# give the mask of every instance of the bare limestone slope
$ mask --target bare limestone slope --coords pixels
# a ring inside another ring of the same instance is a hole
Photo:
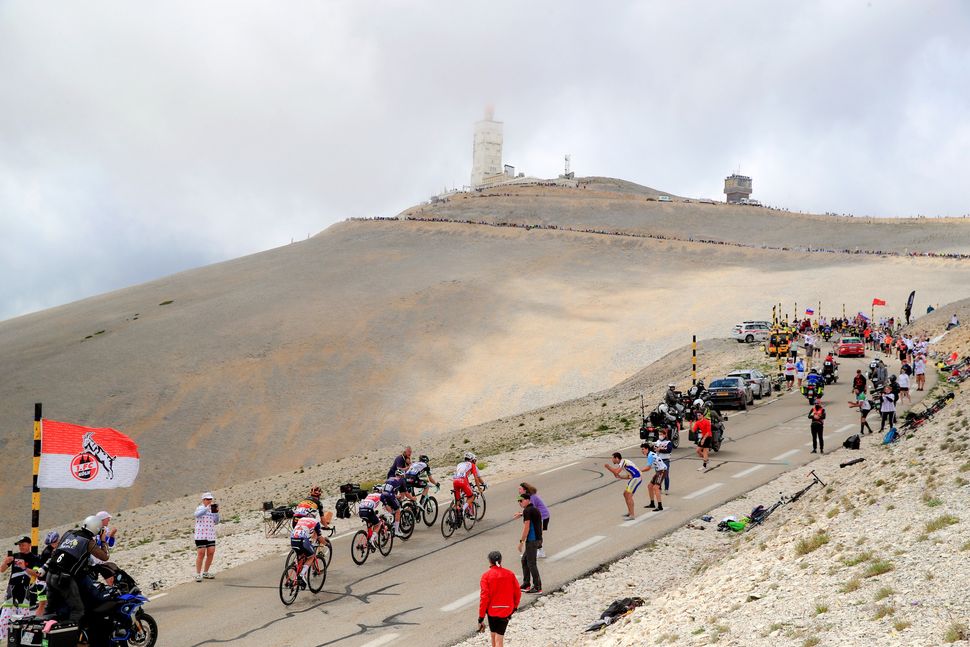
[[[880,296],[898,310],[910,289],[918,289],[917,307],[970,294],[970,263],[954,260],[810,254],[564,232],[392,220],[342,223],[307,241],[181,274],[0,323],[0,414],[5,424],[0,440],[0,497],[23,516],[4,515],[0,532],[22,533],[29,507],[32,403],[43,401],[47,417],[97,426],[114,426],[134,436],[142,448],[142,473],[133,489],[101,493],[49,492],[44,495],[44,523],[74,520],[78,510],[124,509],[365,452],[368,448],[467,426],[605,389],[697,335],[702,338],[725,335],[735,320],[766,315],[774,302],[823,303],[823,311],[833,315],[845,301],[850,312]],[[607,217],[613,207],[602,201],[589,210],[590,219]]]

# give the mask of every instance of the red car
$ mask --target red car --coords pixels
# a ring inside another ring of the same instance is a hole
[[[836,344],[836,355],[839,357],[852,356],[865,357],[865,349],[863,341],[857,337],[842,337]]]

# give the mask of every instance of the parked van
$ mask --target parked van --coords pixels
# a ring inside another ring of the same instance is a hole
[[[661,195],[659,196],[658,197],[658,201],[663,202],[672,202],[671,196],[667,195]]]

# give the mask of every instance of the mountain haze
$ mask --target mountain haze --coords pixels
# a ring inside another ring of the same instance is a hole
[[[434,434],[581,395],[613,385],[691,337],[725,336],[736,319],[765,316],[776,302],[822,303],[823,314],[866,309],[874,296],[887,299],[890,311],[898,312],[910,289],[918,290],[917,309],[970,295],[970,261],[807,253],[559,231],[398,220],[341,222],[308,240],[0,323],[0,413],[5,424],[0,443],[0,496],[18,516],[4,515],[2,532],[18,533],[28,525],[32,403],[43,402],[46,417],[96,426],[113,426],[133,436],[141,444],[142,472],[133,489],[92,494],[63,491],[45,493],[43,524],[63,523],[100,508],[121,509],[284,471],[404,440],[429,442]],[[924,220],[874,224],[737,207],[651,202],[634,186],[598,179],[596,189],[522,188],[523,195],[455,198],[437,208],[421,207],[421,216],[555,222],[564,225],[661,231],[680,237],[711,238],[732,234],[761,243],[749,230],[787,245],[823,245],[837,237],[844,246],[970,250],[970,226]]]

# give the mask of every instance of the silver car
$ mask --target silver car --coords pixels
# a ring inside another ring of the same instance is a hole
[[[741,377],[751,388],[754,398],[760,399],[771,394],[772,387],[770,378],[757,370],[737,370],[728,374],[728,377]]]

